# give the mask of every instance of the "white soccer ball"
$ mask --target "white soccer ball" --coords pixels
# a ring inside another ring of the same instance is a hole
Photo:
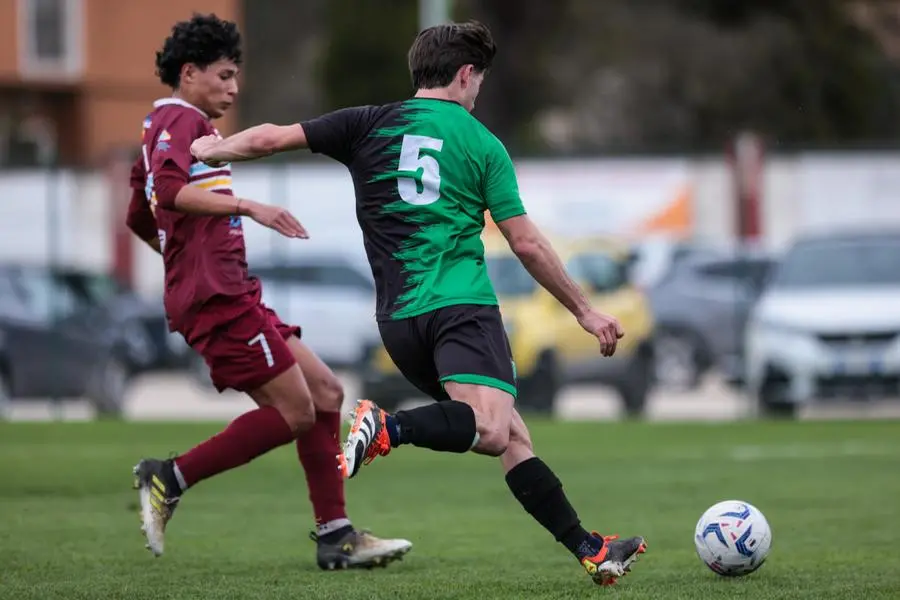
[[[754,506],[746,502],[735,500],[729,500],[712,505],[700,518],[695,528],[695,545],[698,556],[712,571],[723,576],[741,576],[751,573],[759,568],[766,559],[771,547],[772,533],[765,516]]]

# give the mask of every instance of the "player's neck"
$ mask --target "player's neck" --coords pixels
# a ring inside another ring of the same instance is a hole
[[[175,99],[192,107],[196,109],[205,115],[207,113],[201,109],[198,103],[191,100],[191,98],[185,96],[181,91],[175,90],[172,94],[171,98]]]
[[[454,93],[448,88],[432,88],[428,89],[420,89],[416,92],[415,97],[420,98],[443,100],[452,102],[461,103]]]

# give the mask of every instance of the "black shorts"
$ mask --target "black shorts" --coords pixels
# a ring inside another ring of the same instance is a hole
[[[421,391],[436,400],[450,400],[442,386],[447,381],[488,386],[508,392],[515,398],[517,394],[516,375],[510,347],[499,308],[495,306],[466,304],[444,307],[421,315],[398,320],[385,320],[378,323],[383,343],[388,353],[405,378]]]

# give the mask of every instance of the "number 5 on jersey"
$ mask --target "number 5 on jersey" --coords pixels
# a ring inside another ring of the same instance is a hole
[[[426,136],[408,134],[403,136],[399,161],[398,170],[404,172],[418,172],[421,168],[421,193],[415,176],[400,176],[397,181],[398,191],[402,200],[408,204],[421,206],[435,203],[440,197],[440,168],[436,158],[428,154],[423,154],[422,150],[426,149],[435,152],[441,152],[443,145],[443,140]]]

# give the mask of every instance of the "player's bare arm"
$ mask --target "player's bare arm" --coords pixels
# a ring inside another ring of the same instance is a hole
[[[194,186],[182,185],[170,200],[171,194],[167,194],[158,188],[158,201],[160,206],[188,214],[216,216],[226,216],[235,215],[246,216],[266,227],[273,229],[286,237],[305,239],[309,237],[308,233],[300,222],[285,208],[261,203],[251,200],[207,191]]]
[[[538,283],[548,291],[573,314],[584,329],[598,338],[601,344],[601,351],[604,356],[614,355],[618,339],[624,335],[624,331],[615,317],[603,314],[595,310],[581,288],[568,274],[561,260],[549,241],[540,231],[527,215],[521,215],[498,222],[497,225],[509,244],[511,249]]]
[[[307,139],[301,124],[282,126],[271,124],[261,124],[242,131],[223,139],[213,136],[206,136],[195,140],[191,146],[191,153],[199,160],[212,166],[229,162],[236,162],[252,160],[283,152],[307,148]]]

